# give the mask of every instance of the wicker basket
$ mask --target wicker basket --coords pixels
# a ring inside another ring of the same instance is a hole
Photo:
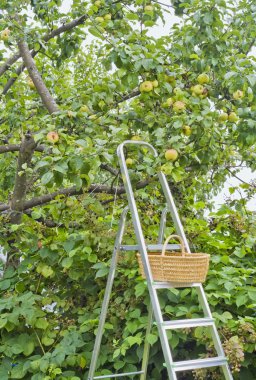
[[[181,237],[177,235],[170,235],[166,240],[163,246],[162,252],[149,252],[148,255],[151,271],[154,281],[160,281],[182,283],[190,283],[194,282],[201,283],[205,281],[209,265],[209,261],[210,255],[203,253],[186,253],[184,243]],[[175,239],[179,240],[181,247],[181,252],[166,252],[166,248],[168,243],[171,239]],[[144,270],[140,254],[137,254],[140,272],[143,278],[145,278]]]

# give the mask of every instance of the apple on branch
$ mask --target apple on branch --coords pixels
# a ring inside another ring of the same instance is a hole
[[[51,131],[49,132],[48,132],[47,136],[47,140],[50,142],[55,144],[56,143],[59,141],[59,136],[57,132],[55,131]]]
[[[145,81],[141,83],[140,86],[140,91],[143,92],[148,92],[152,91],[154,87],[153,86],[152,82],[150,81]]]
[[[166,149],[165,156],[166,160],[169,161],[174,161],[178,158],[178,154],[177,150],[173,149],[168,149],[167,151]]]
[[[194,86],[192,86],[191,89],[193,95],[202,95],[204,91],[204,87],[200,84]]]
[[[184,125],[182,129],[183,130],[183,134],[186,136],[190,136],[192,132],[192,130],[190,126],[188,125]]]
[[[173,111],[177,113],[179,113],[185,111],[186,107],[186,104],[184,102],[180,101],[176,101],[175,103],[174,101],[173,107]]]
[[[230,114],[228,116],[228,121],[235,123],[239,120],[239,118],[235,112],[230,112]]]
[[[0,35],[1,40],[6,41],[4,42],[8,41],[10,34],[10,30],[7,28],[3,30]]]
[[[127,158],[126,161],[125,160],[127,166],[129,166],[133,165],[133,159],[129,158]]]
[[[202,85],[205,84],[209,83],[210,79],[208,75],[205,73],[201,73],[197,78],[198,83]]]
[[[233,93],[233,98],[236,100],[238,100],[244,97],[244,92],[242,90],[238,90]]]

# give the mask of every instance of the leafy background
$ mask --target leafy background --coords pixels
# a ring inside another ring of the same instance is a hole
[[[125,155],[133,160],[130,169],[133,185],[139,187],[136,194],[147,242],[156,242],[160,215],[165,202],[153,173],[160,168],[166,173],[193,251],[211,252],[211,266],[205,288],[235,379],[255,379],[255,311],[256,301],[255,278],[255,214],[246,208],[247,201],[255,197],[255,182],[242,180],[239,186],[230,189],[230,196],[236,190],[245,192],[239,200],[227,199],[221,208],[205,217],[204,209],[213,210],[212,196],[218,193],[227,179],[237,175],[243,166],[255,171],[256,113],[255,94],[256,88],[255,57],[252,53],[256,36],[254,1],[224,1],[200,0],[160,2],[101,0],[97,2],[73,0],[69,12],[63,12],[60,0],[47,2],[40,0],[2,1],[1,25],[0,78],[1,91],[0,200],[1,223],[0,242],[8,261],[2,263],[1,294],[0,306],[1,310],[0,375],[4,379],[86,379],[94,342],[118,220],[126,202],[115,153],[119,143],[126,139],[139,138],[154,144],[160,155],[156,161],[144,150],[129,149]],[[133,371],[141,361],[147,316],[148,293],[138,271],[134,256],[126,255],[121,258],[113,292],[99,362],[105,374],[115,371]],[[175,359],[214,355],[207,331],[197,328],[169,335]],[[195,294],[188,289],[170,291],[161,297],[161,305],[167,318],[188,318],[200,315]],[[151,346],[149,369],[150,379],[166,379],[166,374],[157,333],[154,327],[149,338]],[[181,21],[172,25],[168,33],[159,37],[153,37],[150,29],[170,16],[174,11]],[[201,371],[181,374],[180,379],[222,379],[217,370]],[[196,96],[191,88],[197,84],[200,73],[207,73],[210,82],[204,84],[204,93]],[[175,112],[174,107],[166,105],[168,98],[185,103],[184,112]],[[149,92],[140,91],[141,82],[158,80],[158,86]],[[164,155],[167,148],[176,149],[179,155],[175,162],[167,162]],[[133,227],[128,222],[125,243],[134,243]],[[237,114],[238,121],[222,120],[220,114]],[[46,138],[51,131],[57,132],[58,141],[54,144]],[[166,234],[173,232],[173,225],[169,220]],[[188,137],[184,132],[184,125],[189,125],[191,132]],[[236,100],[233,94],[242,90],[243,96]],[[107,13],[112,19],[103,19]]]

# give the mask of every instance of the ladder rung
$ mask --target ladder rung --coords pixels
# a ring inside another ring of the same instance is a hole
[[[139,245],[121,245],[120,248],[121,251],[138,251],[139,249]],[[149,244],[151,245],[146,245],[147,250],[150,251],[161,251],[163,247],[163,244]],[[180,245],[178,244],[168,244],[166,249],[169,250],[178,250],[180,249]]]
[[[209,326],[213,325],[214,321],[214,319],[210,318],[197,318],[187,320],[189,319],[171,321],[167,321],[163,322],[162,326],[166,329],[173,329],[186,328],[202,326]]]
[[[143,371],[139,371],[135,372],[124,373],[116,374],[112,374],[108,375],[98,376],[91,378],[94,380],[99,379],[103,379],[119,377],[129,376],[134,375],[142,374],[145,372]],[[88,380],[90,380],[89,378]]]
[[[211,358],[192,360],[176,362],[172,363],[171,365],[175,372],[189,370],[212,367],[226,365],[228,360],[224,357],[213,357],[215,358]]]
[[[198,287],[202,284],[198,283],[183,283],[165,282],[153,282],[152,285],[155,289],[166,289],[170,288],[187,287]]]

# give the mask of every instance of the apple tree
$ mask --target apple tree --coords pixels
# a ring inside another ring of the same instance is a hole
[[[0,285],[1,296],[0,305],[0,379],[68,379],[73,380],[86,379],[118,220],[126,201],[115,152],[118,144],[127,139],[140,139],[153,144],[160,154],[156,162],[142,149],[129,149],[126,154],[148,240],[156,240],[160,214],[165,204],[153,172],[160,168],[166,173],[193,249],[212,253],[212,263],[206,288],[235,379],[255,379],[255,358],[256,336],[255,314],[256,300],[254,260],[255,256],[255,215],[246,208],[246,202],[255,196],[255,181],[246,182],[239,175],[240,168],[247,167],[254,171],[256,167],[256,76],[255,72],[256,6],[254,1],[236,0],[162,0],[51,0],[2,0],[0,20],[0,109],[0,161],[1,167],[0,190],[0,243],[3,256]],[[142,356],[148,297],[133,257],[123,257],[113,295],[100,362],[106,373],[134,371]],[[205,332],[197,329],[193,332],[183,332],[170,337],[176,356],[198,353],[208,338]],[[239,201],[228,199],[220,210],[206,219],[202,209],[212,207],[211,197],[218,192],[229,177],[237,177],[242,185],[229,190],[243,192]],[[171,305],[162,300],[167,315],[196,316],[194,293],[176,292],[170,296]],[[166,378],[155,330],[149,338],[152,345],[149,370],[151,379]],[[198,371],[192,374],[181,374],[183,379],[221,378],[217,372]],[[132,227],[128,224],[126,242],[134,242]],[[164,25],[164,32],[159,36],[158,25]],[[206,355],[213,355],[212,348],[209,344]]]

